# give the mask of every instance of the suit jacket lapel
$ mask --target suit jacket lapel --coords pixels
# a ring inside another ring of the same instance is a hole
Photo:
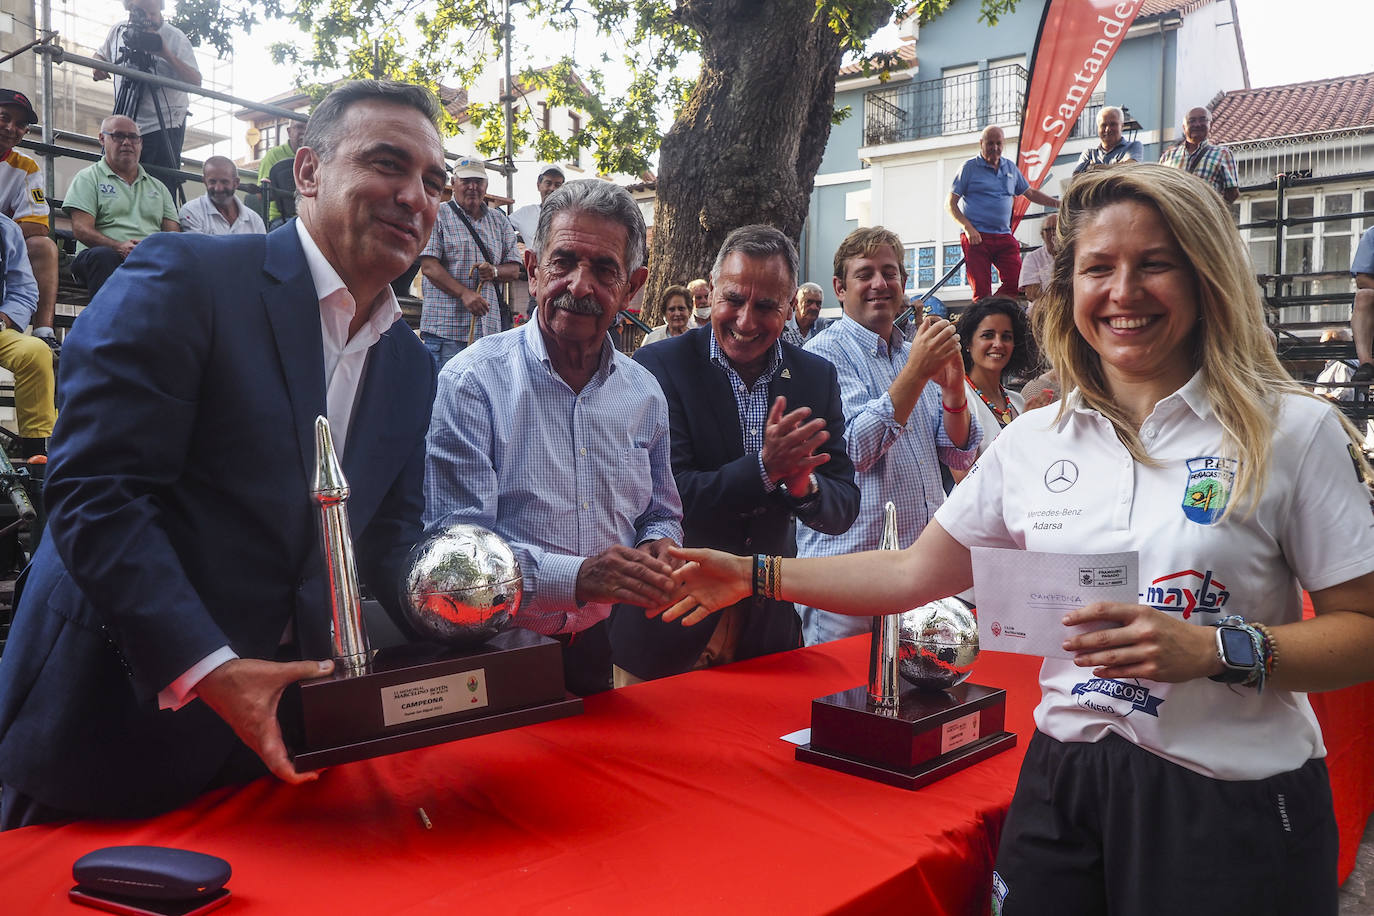
[[[793,392],[794,388],[794,375],[797,370],[788,346],[784,344],[782,350],[780,366],[770,383],[770,409],[773,401],[780,396],[786,398],[787,404],[786,409],[790,411],[800,405],[794,402]]]
[[[307,479],[312,479],[315,460],[314,419],[326,410],[322,335],[317,295],[293,221],[267,237],[267,251],[263,270],[279,282],[267,286],[263,293],[263,302],[274,337],[289,401],[302,463]]]

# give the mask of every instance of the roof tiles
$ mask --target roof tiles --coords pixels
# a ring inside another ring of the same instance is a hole
[[[1228,92],[1213,105],[1210,139],[1220,143],[1235,143],[1261,139],[1374,126],[1374,72],[1352,76]]]

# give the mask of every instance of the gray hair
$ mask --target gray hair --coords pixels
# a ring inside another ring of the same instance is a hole
[[[547,198],[542,205],[532,247],[541,260],[554,217],[558,212],[588,213],[622,225],[626,231],[626,242],[624,256],[624,269],[629,275],[645,264],[646,242],[646,228],[644,219],[638,205],[624,188],[603,179],[579,179],[566,183]]]
[[[439,101],[433,92],[421,86],[402,82],[370,79],[345,82],[327,95],[311,113],[302,145],[315,151],[321,161],[329,161],[337,150],[347,111],[356,104],[375,100],[395,105],[411,107],[422,113],[437,130],[442,111]]]
[[[1105,106],[1098,112],[1097,119],[1097,124],[1100,126],[1108,113],[1115,113],[1120,121],[1124,124],[1125,116],[1123,111],[1120,107],[1114,106]]]
[[[731,254],[737,252],[752,258],[763,259],[780,256],[787,266],[791,282],[795,284],[799,268],[799,256],[795,245],[785,234],[773,227],[761,224],[754,224],[735,229],[724,240],[710,272],[711,281],[714,285],[718,280],[724,260]]]
[[[796,298],[800,299],[803,293],[813,293],[819,295],[824,296],[824,292],[818,284],[809,281],[800,285],[797,291]]]

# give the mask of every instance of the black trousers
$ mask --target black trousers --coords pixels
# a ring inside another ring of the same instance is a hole
[[[565,684],[566,690],[577,696],[585,696],[609,690],[612,686],[612,669],[611,652],[606,619],[588,628],[574,634],[558,634],[552,637],[562,644],[562,650]]]
[[[1098,916],[1213,916],[1244,913],[1248,916],[1335,916],[1338,910],[1337,831],[1325,761],[1313,758],[1297,769],[1261,780],[1229,781],[1210,778],[1170,762],[1114,734],[1096,743],[1061,743],[1037,731],[1029,745],[998,850],[993,890],[993,912],[1008,916]]]
[[[185,127],[184,123],[178,126],[150,132],[143,135],[142,151],[140,155],[140,163],[144,165],[160,166],[171,169],[181,169],[181,154],[184,141]],[[175,198],[181,186],[181,182],[162,176],[157,176],[164,183]]]
[[[76,255],[72,263],[72,271],[75,278],[86,285],[89,293],[94,296],[114,272],[123,263],[123,259],[115,249],[104,247],[86,248]]]

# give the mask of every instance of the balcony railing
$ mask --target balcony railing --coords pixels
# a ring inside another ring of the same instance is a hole
[[[1017,123],[1023,106],[1028,72],[1019,64],[870,91],[865,98],[865,146],[871,146],[952,134],[975,132],[989,125],[1007,126]]]

